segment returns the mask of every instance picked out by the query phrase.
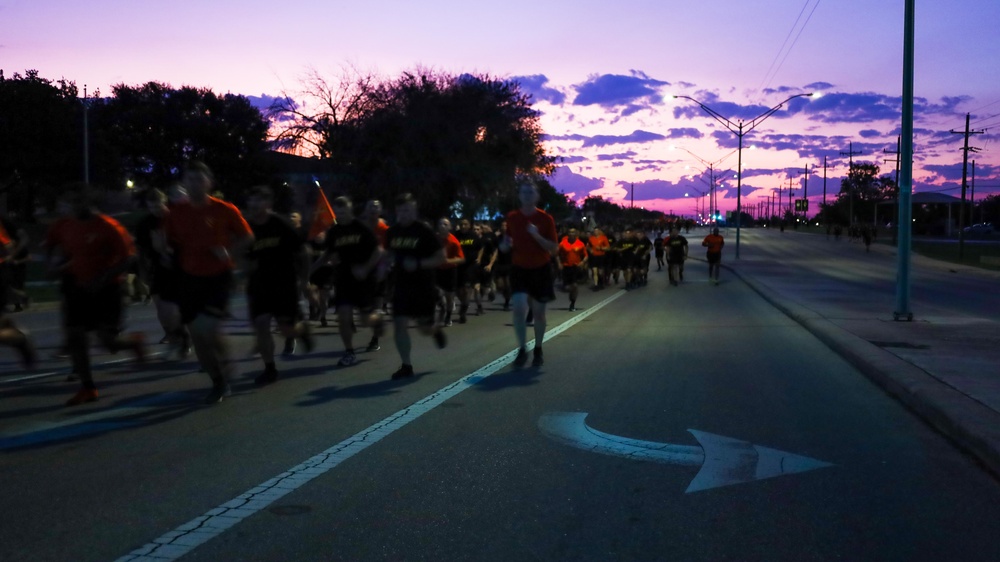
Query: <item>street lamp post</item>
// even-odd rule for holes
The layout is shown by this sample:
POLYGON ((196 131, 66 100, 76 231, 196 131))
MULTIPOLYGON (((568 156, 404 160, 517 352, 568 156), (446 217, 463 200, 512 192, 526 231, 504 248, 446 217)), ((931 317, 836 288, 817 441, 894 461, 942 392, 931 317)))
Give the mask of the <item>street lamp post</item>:
POLYGON ((676 95, 672 97, 676 99, 686 99, 695 103, 732 133, 736 135, 738 139, 737 193, 736 226, 736 235, 735 258, 740 259, 740 236, 742 207, 741 194, 742 160, 743 137, 750 132, 790 101, 799 97, 812 97, 815 93, 804 93, 791 96, 758 116, 748 121, 741 120, 734 122, 701 102, 688 96, 676 95))
POLYGON ((678 148, 685 151, 703 165, 708 167, 709 175, 709 201, 710 213, 713 225, 717 225, 717 197, 716 186, 717 180, 721 180, 722 176, 717 177, 713 168, 738 151, 734 150, 714 162, 710 162, 700 157, 688 149, 683 147, 671 146, 671 150, 678 148))

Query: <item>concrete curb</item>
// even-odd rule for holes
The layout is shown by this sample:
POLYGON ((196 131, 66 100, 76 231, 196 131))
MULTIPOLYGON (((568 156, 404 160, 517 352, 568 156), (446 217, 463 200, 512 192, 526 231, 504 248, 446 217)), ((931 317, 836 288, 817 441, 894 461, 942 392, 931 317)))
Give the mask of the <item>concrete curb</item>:
POLYGON ((723 266, 745 283, 773 306, 801 325, 836 353, 916 414, 933 428, 981 462, 995 476, 1000 478, 1000 414, 916 366, 837 326, 814 311, 789 301, 787 295, 783 298, 752 276, 728 266, 723 266))

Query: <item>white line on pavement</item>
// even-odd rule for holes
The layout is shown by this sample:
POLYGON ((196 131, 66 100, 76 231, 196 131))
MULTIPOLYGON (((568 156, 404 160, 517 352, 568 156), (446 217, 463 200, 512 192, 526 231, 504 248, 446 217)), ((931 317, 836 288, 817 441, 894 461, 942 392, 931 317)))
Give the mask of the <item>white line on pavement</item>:
MULTIPOLYGON (((517 353, 515 349, 453 383, 378 422, 343 441, 253 488, 118 559, 118 562, 163 562, 177 559, 266 507, 315 478, 325 473, 448 400, 495 373, 513 360, 517 353)), ((547 332, 545 342, 587 318, 626 293, 619 291, 547 332)), ((529 342, 529 350, 533 343, 529 342)))
MULTIPOLYGON (((61 375, 66 375, 71 372, 66 369, 60 370, 3 379, 0 383, 2 385, 44 378, 61 375)), ((128 362, 134 362, 135 358, 127 357, 129 358, 116 359, 93 365, 93 367, 111 366, 128 362)), ((146 358, 158 357, 170 353, 169 351, 147 353, 146 358)))

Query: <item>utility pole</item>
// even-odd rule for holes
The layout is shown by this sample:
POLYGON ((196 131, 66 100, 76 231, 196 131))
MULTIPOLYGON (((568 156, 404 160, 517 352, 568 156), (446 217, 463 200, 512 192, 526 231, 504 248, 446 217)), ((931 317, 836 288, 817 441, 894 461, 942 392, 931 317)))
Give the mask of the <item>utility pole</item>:
POLYGON ((89 143, 88 120, 88 111, 89 101, 87 95, 87 85, 84 85, 83 112, 83 147, 84 183, 89 184, 90 175, 89 166, 89 143))
POLYGON ((970 203, 970 224, 975 224, 975 212, 974 214, 975 206, 975 173, 976 163, 974 159, 972 162, 971 186, 970 203))
POLYGON ((981 130, 975 131, 970 131, 970 114, 966 113, 965 128, 964 132, 960 131, 951 130, 951 134, 962 134, 964 137, 963 160, 963 170, 961 192, 961 200, 959 214, 959 258, 962 259, 964 255, 964 216, 967 182, 968 155, 970 151, 977 152, 981 149, 969 146, 969 136, 976 134, 982 134, 986 131, 981 130))
POLYGON ((630 208, 634 208, 634 183, 630 183, 630 198, 631 196, 630 208))
POLYGON ((894 178, 897 204, 894 206, 896 207, 894 220, 895 226, 893 230, 893 244, 896 245, 898 236, 899 225, 898 214, 899 185, 900 155, 901 136, 897 136, 897 143, 895 151, 886 149, 882 150, 886 154, 892 154, 896 157, 891 159, 887 158, 883 160, 886 162, 895 162, 895 176, 894 178))
MULTIPOLYGON (((849 150, 846 152, 841 151, 840 155, 845 156, 843 155, 849 156, 849 179, 850 177, 850 173, 853 172, 853 155, 860 155, 863 153, 859 151, 857 152, 853 151, 853 142, 849 142, 849 150)), ((853 226, 854 221, 853 206, 853 195, 854 189, 852 184, 849 190, 849 226, 853 226)))
MULTIPOLYGON (((822 207, 821 211, 826 211, 826 205, 827 183, 827 158, 828 157, 824 156, 823 169, 824 170, 823 177, 823 196, 822 207)), ((824 222, 829 222, 829 217, 825 215, 826 221, 824 222)))
MULTIPOLYGON (((808 186, 809 168, 809 164, 807 163, 804 168, 803 185, 803 199, 808 202, 808 186)), ((808 223, 808 213, 807 209, 803 209, 803 217, 808 223)))

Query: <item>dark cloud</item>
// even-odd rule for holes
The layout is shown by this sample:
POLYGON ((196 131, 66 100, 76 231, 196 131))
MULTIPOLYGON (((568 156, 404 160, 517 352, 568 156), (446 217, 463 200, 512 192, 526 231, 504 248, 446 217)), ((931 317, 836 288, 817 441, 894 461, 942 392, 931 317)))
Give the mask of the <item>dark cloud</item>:
POLYGON ((821 91, 830 89, 834 87, 832 84, 825 82, 814 82, 803 87, 807 91, 821 91))
POLYGON ((550 183, 559 191, 565 193, 570 193, 585 194, 603 187, 603 182, 601 179, 593 178, 574 173, 568 166, 560 166, 555 169, 552 175, 549 179, 550 183))
POLYGON ((633 151, 628 151, 628 152, 613 154, 606 154, 598 155, 597 159, 600 161, 617 160, 630 159, 637 154, 633 151))
POLYGON ((859 135, 863 138, 871 138, 883 136, 883 135, 880 131, 872 129, 865 129, 860 131, 859 130, 859 135))
POLYGON ((510 79, 520 83, 522 90, 530 94, 537 101, 545 101, 555 105, 562 105, 566 99, 566 95, 558 90, 547 86, 549 79, 544 75, 539 74, 528 76, 515 76, 510 79))
POLYGON ((563 164, 579 163, 580 162, 588 161, 588 158, 581 156, 558 156, 558 161, 563 164))
POLYGON ((257 108, 262 113, 274 121, 281 122, 290 121, 294 118, 286 112, 282 113, 277 111, 280 108, 297 109, 301 106, 295 100, 289 97, 279 97, 262 94, 258 96, 249 95, 245 96, 253 107, 257 108))
POLYGON ((700 139, 705 135, 698 129, 694 128, 673 128, 668 130, 667 138, 673 139, 682 138, 689 138, 700 139))
POLYGON ((600 147, 617 144, 638 143, 643 143, 667 139, 664 135, 641 130, 637 130, 629 135, 604 135, 586 136, 577 134, 550 136, 547 140, 559 141, 560 140, 579 141, 583 142, 582 147, 600 147))
POLYGON ((651 78, 643 72, 632 70, 628 76, 608 74, 591 77, 587 82, 573 86, 577 94, 572 104, 582 106, 597 105, 609 110, 619 111, 621 116, 627 116, 662 103, 663 99, 659 89, 671 83, 651 78))

